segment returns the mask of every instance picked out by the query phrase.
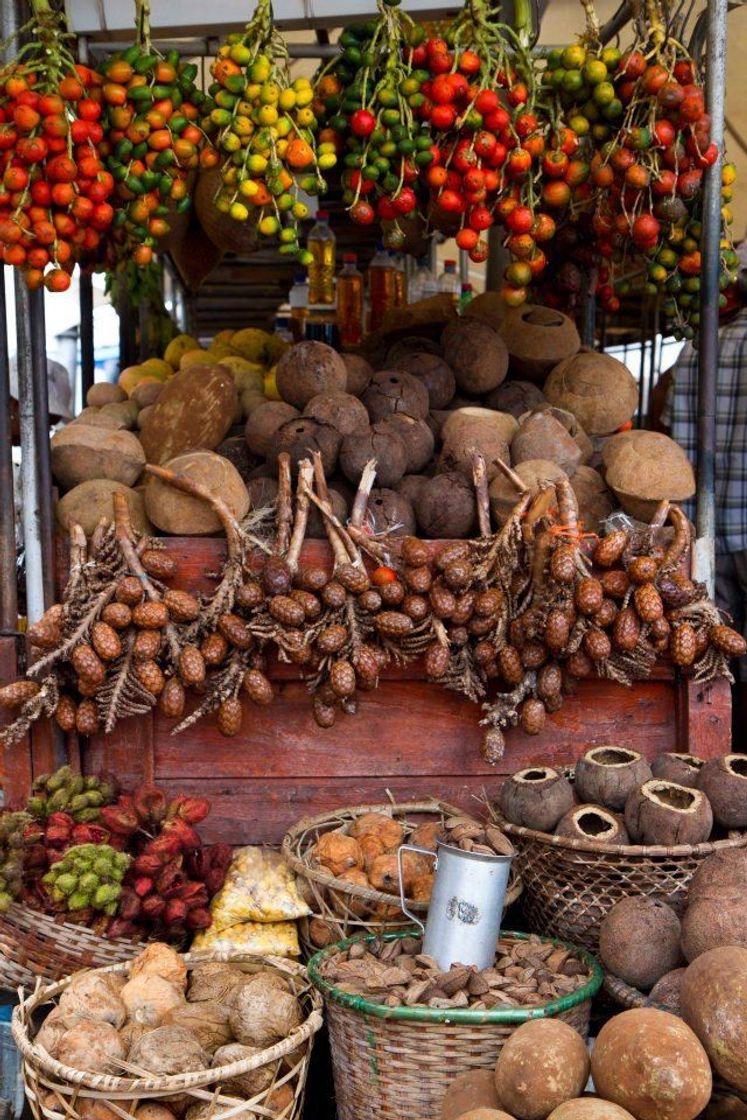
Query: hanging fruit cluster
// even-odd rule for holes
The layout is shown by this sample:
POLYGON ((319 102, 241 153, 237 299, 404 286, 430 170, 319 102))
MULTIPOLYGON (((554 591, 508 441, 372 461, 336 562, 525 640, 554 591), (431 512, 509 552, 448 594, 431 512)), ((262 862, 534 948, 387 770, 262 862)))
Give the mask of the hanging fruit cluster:
POLYGON ((3 263, 21 268, 30 289, 67 290, 74 265, 97 250, 101 238, 111 225, 115 214, 110 201, 115 182, 102 163, 98 147, 103 139, 101 78, 90 68, 75 64, 69 50, 63 15, 52 12, 45 0, 34 0, 32 21, 17 34, 30 40, 17 51, 13 63, 0 70, 0 243, 3 263))
POLYGON ((259 0, 255 14, 243 33, 230 35, 210 68, 214 79, 208 91, 213 102, 202 122, 220 152, 221 187, 215 201, 217 208, 239 222, 251 221, 263 237, 277 242, 282 255, 295 255, 303 263, 308 263, 308 255, 299 245, 299 222, 308 215, 308 207, 299 197, 300 189, 309 194, 321 194, 327 187, 322 173, 337 164, 335 144, 329 140, 316 142, 317 119, 313 107, 314 93, 309 79, 291 77, 287 47, 274 26, 270 0, 259 0))

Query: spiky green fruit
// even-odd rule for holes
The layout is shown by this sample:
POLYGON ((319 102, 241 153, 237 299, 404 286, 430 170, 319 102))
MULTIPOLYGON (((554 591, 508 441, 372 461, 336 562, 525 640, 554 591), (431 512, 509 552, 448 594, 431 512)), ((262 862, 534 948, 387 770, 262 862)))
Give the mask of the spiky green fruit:
POLYGON ((68 897, 67 904, 68 908, 71 912, 87 909, 91 904, 91 896, 81 891, 76 891, 68 897))

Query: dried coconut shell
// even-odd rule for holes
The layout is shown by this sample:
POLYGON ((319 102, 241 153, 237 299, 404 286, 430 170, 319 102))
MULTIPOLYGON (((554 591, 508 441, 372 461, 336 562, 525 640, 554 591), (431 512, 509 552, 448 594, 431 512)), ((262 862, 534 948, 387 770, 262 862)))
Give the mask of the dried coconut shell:
MULTIPOLYGON (((309 512, 306 533, 308 539, 326 539, 326 530, 323 516, 317 507, 313 505, 309 512)), ((334 515, 344 524, 347 520, 348 514, 348 503, 338 488, 340 484, 339 479, 334 486, 329 488, 329 495, 334 515)))
POLYGON ((740 753, 731 753, 709 761, 701 768, 696 785, 706 794, 713 810, 714 818, 719 825, 728 830, 747 828, 747 755, 740 753))
POLYGON ((58 430, 50 440, 52 471, 55 479, 62 489, 68 490, 89 479, 106 478, 130 486, 136 482, 145 466, 146 458, 141 443, 135 435, 128 431, 96 427, 79 423, 74 423, 58 430))
POLYGON ((189 978, 189 988, 187 996, 190 1003, 209 1001, 227 1002, 234 990, 245 982, 246 974, 239 968, 230 965, 217 962, 212 962, 196 966, 191 970, 189 978))
POLYGON ((544 384, 544 394, 550 403, 574 413, 586 434, 591 436, 604 435, 614 431, 633 417, 638 403, 638 384, 626 366, 609 355, 585 351, 565 359, 553 368, 544 384))
POLYGON ((747 895, 747 848, 736 848, 715 852, 699 865, 691 881, 688 892, 688 902, 692 903, 698 899, 712 896, 713 892, 718 892, 728 887, 734 894, 747 895))
POLYGON ((93 1073, 121 1073, 120 1062, 125 1059, 126 1055, 124 1046, 115 1027, 109 1023, 101 1020, 85 1019, 76 1024, 62 1036, 56 1047, 54 1057, 63 1065, 93 1073))
POLYGON ((360 400, 348 392, 332 392, 317 395, 308 402, 304 409, 304 415, 333 428, 343 437, 352 433, 361 428, 367 428, 369 424, 368 412, 360 400))
POLYGON ((281 356, 276 368, 276 380, 278 391, 283 400, 297 408, 303 409, 313 397, 322 394, 346 391, 348 374, 344 359, 331 347, 318 341, 303 341, 291 347, 281 356))
POLYGON ((579 465, 570 479, 579 507, 579 517, 586 531, 599 532, 601 523, 607 519, 614 510, 615 502, 600 473, 588 465, 579 465))
POLYGON ((359 398, 368 386, 373 376, 374 371, 371 365, 363 356, 355 354, 341 354, 347 373, 346 392, 359 398))
POLYGON ((680 844, 694 845, 708 841, 713 825, 713 815, 709 802, 702 792, 652 778, 630 793, 625 806, 625 822, 633 841, 640 844, 673 846, 680 844))
POLYGON ((185 1004, 184 990, 155 973, 140 973, 128 982, 121 991, 121 998, 126 1008, 128 1018, 132 1021, 151 1026, 161 1026, 171 1011, 182 1008, 185 1004))
MULTIPOLYGON (((509 446, 502 435, 503 425, 499 422, 481 420, 470 424, 461 424, 450 430, 443 437, 443 446, 438 461, 438 472, 459 472, 471 481, 473 473, 473 452, 477 451, 481 454, 485 462, 488 479, 493 480, 499 473, 498 462, 509 462, 509 446)), ((494 413, 492 417, 499 418, 502 414, 494 413)))
MULTIPOLYGON (((515 472, 522 480, 533 497, 538 493, 542 483, 547 482, 553 483, 567 478, 565 471, 554 462, 544 459, 536 459, 522 462, 516 466, 515 472)), ((504 522, 521 496, 515 486, 501 474, 496 476, 490 484, 489 492, 491 511, 500 524, 504 522)))
MULTIPOLYGON (((182 492, 158 478, 150 477, 145 488, 145 507, 148 518, 163 532, 180 535, 220 535, 223 528, 217 515, 203 499, 182 492)), ((210 492, 221 498, 240 522, 249 510, 249 500, 243 479, 232 463, 211 451, 190 451, 177 456, 164 465, 175 473, 184 475, 207 488, 210 492)))
POLYGON ((507 380, 490 393, 485 399, 485 407, 513 415, 517 419, 526 412, 536 409, 547 403, 544 393, 537 385, 529 381, 517 380, 507 380))
POLYGON ((128 1054, 132 1049, 137 1041, 144 1035, 155 1029, 155 1027, 140 1023, 134 1022, 128 1022, 121 1029, 119 1033, 123 1044, 128 1054))
POLYGON ((450 412, 445 415, 440 434, 443 440, 451 439, 459 435, 479 432, 483 426, 509 445, 514 438, 519 428, 517 419, 508 413, 471 405, 467 405, 450 412))
POLYGON ((579 1096, 587 1084, 590 1066, 588 1052, 584 1040, 572 1027, 559 1019, 547 1018, 526 1022, 510 1035, 499 1053, 495 1070, 496 1091, 500 1104, 521 1120, 544 1120, 552 1110, 570 1098, 579 1096))
POLYGON ((369 499, 367 512, 372 522, 373 533, 384 533, 394 536, 413 536, 416 531, 416 518, 412 504, 402 495, 393 489, 388 488, 372 489, 369 499))
POLYGON ((267 401, 251 411, 247 420, 245 430, 245 437, 248 448, 254 454, 263 458, 267 457, 275 434, 281 426, 287 422, 300 416, 300 411, 284 401, 267 401))
POLYGON ((747 946, 747 909, 744 902, 744 895, 730 887, 723 886, 712 888, 708 893, 690 901, 682 920, 682 949, 689 963, 709 950, 730 945, 747 946))
POLYGON ((210 1058, 193 1034, 183 1027, 170 1025, 159 1027, 142 1036, 135 1044, 129 1055, 129 1062, 159 1077, 171 1076, 172 1074, 194 1072, 210 1067, 210 1058))
POLYGON ((601 961, 610 972, 638 990, 649 991, 657 981, 680 964, 682 959, 680 944, 680 922, 674 911, 661 900, 643 896, 622 897, 607 913, 600 926, 599 953, 601 961))
POLYGON ((55 1055, 57 1047, 63 1036, 81 1021, 83 1016, 56 1006, 48 1014, 34 1039, 34 1043, 47 1051, 51 1057, 55 1055))
POLYGON ((129 971, 130 981, 141 974, 148 975, 153 974, 171 982, 175 987, 185 990, 187 986, 188 971, 182 956, 170 946, 161 942, 153 942, 138 954, 132 962, 129 971))
POLYGON ((415 509, 418 524, 426 535, 435 539, 465 539, 472 535, 476 519, 476 507, 473 484, 462 473, 448 472, 427 480, 420 489, 415 509))
MULTIPOLYGON (((235 1094, 251 1098, 265 1091, 272 1085, 276 1075, 277 1063, 270 1063, 259 1067, 246 1073, 237 1075, 221 1082, 221 1091, 226 1094, 235 1094)), ((217 1068, 252 1059, 262 1053, 262 1048, 234 1042, 217 1048, 213 1056, 212 1067, 217 1068)))
POLYGON ((59 1005, 60 1011, 103 1022, 109 1023, 117 1029, 123 1025, 127 1016, 126 1008, 120 995, 121 986, 115 982, 115 978, 103 973, 87 971, 76 974, 60 996, 59 1005))
MULTIPOLYGON (((363 918, 369 911, 369 904, 365 901, 359 899, 347 891, 338 891, 330 889, 328 893, 331 904, 336 913, 345 918, 352 916, 363 918)), ((340 881, 354 888, 371 889, 371 884, 365 871, 353 867, 338 877, 340 881)))
POLYGON ((576 1098, 563 1103, 551 1113, 547 1120, 635 1120, 631 1113, 616 1104, 596 1098, 586 1097, 584 1098, 576 1098))
POLYGON ((476 295, 469 303, 463 313, 463 318, 475 320, 486 324, 495 330, 499 331, 508 311, 508 307, 500 292, 496 291, 489 291, 476 295))
POLYGON ((680 1015, 680 995, 682 984, 686 971, 686 967, 679 967, 668 972, 658 980, 651 990, 649 997, 652 1003, 659 1004, 666 1010, 676 1015, 680 1015))
POLYGON ((568 475, 572 475, 583 459, 582 450, 563 424, 548 409, 529 413, 521 418, 519 429, 511 444, 511 462, 515 466, 522 462, 540 457, 556 462, 568 475))
POLYGON ((494 389, 504 381, 508 368, 508 352, 501 336, 487 324, 475 320, 457 319, 448 325, 441 339, 445 361, 453 369, 458 388, 464 392, 476 396, 480 396, 494 389))
POLYGON ((456 382, 453 370, 443 358, 438 355, 427 352, 415 352, 398 358, 396 368, 407 372, 414 376, 424 384, 428 392, 430 410, 446 409, 454 396, 456 389, 456 382))
POLYGON ((185 1027, 193 1034, 208 1053, 212 1053, 220 1047, 228 1043, 232 1037, 229 1021, 229 1010, 225 1004, 214 1000, 205 1000, 194 1004, 187 1003, 168 1013, 163 1020, 164 1025, 173 1025, 185 1027))
POLYGON ((520 307, 507 310, 500 324, 500 334, 508 350, 510 367, 512 374, 540 381, 559 363, 578 353, 581 344, 579 335, 575 325, 571 319, 558 310, 538 305, 525 304, 520 307))
POLYGON ((603 451, 603 461, 607 485, 614 491, 624 510, 638 520, 649 521, 657 504, 662 500, 683 501, 695 494, 695 478, 692 466, 683 450, 672 440, 661 433, 645 431, 632 431, 614 436, 607 441, 603 451))
POLYGON ((435 438, 426 420, 418 420, 400 413, 395 413, 381 419, 373 425, 373 430, 379 432, 394 431, 401 439, 405 446, 407 455, 406 468, 406 473, 416 473, 424 469, 430 461, 433 455, 435 444, 435 438))
POLYGON ((241 988, 234 999, 230 1014, 230 1025, 236 1040, 244 1044, 260 1047, 268 1047, 284 1039, 303 1022, 303 1016, 299 1002, 293 993, 280 990, 275 984, 268 982, 266 977, 256 977, 254 982, 241 988))
POLYGON ((402 413, 417 419, 425 419, 429 410, 429 399, 427 387, 414 376, 404 371, 394 370, 382 370, 376 373, 361 398, 368 411, 372 424, 392 413, 402 413))
POLYGON ((480 1108, 497 1109, 499 1104, 495 1086, 493 1069, 476 1069, 460 1075, 449 1084, 443 1099, 441 1110, 441 1120, 457 1120, 473 1109, 480 1108))
POLYGON ((72 523, 79 524, 88 538, 92 536, 101 518, 112 519, 112 500, 114 492, 125 496, 134 530, 142 534, 153 533, 153 527, 146 516, 142 492, 109 479, 93 479, 79 484, 65 494, 55 505, 55 517, 59 528, 68 533, 72 523))
MULTIPOLYGON (((268 463, 276 464, 281 453, 289 453, 293 474, 296 475, 301 461, 312 457, 315 452, 319 452, 326 477, 331 475, 335 468, 342 441, 342 435, 336 428, 307 416, 303 416, 287 422, 277 429, 271 441, 267 455, 268 463)), ((358 437, 359 431, 354 431, 346 438, 353 439, 358 437)), ((364 424, 363 433, 368 429, 364 424)))
POLYGON ((392 851, 401 845, 404 841, 404 829, 398 821, 384 813, 371 812, 363 814, 355 820, 351 826, 349 834, 357 839, 374 832, 381 840, 385 851, 392 851))
POLYGON ((421 474, 406 474, 395 487, 396 491, 412 505, 415 510, 423 486, 428 480, 428 476, 421 474))
POLYGON ((375 426, 358 432, 343 439, 340 449, 340 470, 347 480, 354 484, 358 483, 367 462, 373 458, 377 463, 377 483, 384 487, 393 487, 406 473, 408 453, 401 436, 390 427, 375 426))

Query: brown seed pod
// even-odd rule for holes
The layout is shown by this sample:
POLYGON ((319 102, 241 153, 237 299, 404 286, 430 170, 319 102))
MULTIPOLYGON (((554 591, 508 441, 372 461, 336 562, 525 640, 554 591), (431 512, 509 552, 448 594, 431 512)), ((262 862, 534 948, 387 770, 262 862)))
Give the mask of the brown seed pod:
POLYGON ((666 605, 672 608, 681 608, 691 603, 698 593, 698 589, 695 583, 681 572, 662 572, 657 579, 657 587, 666 605))
POLYGON ((444 619, 450 617, 453 612, 456 608, 456 599, 452 591, 443 585, 439 580, 434 583, 429 593, 429 599, 433 613, 438 618, 444 619))
POLYGON ((312 710, 314 718, 318 726, 324 729, 328 729, 334 725, 336 714, 334 705, 325 702, 320 695, 315 695, 312 701, 312 710))
POLYGON ((405 587, 398 579, 378 587, 378 592, 382 602, 386 607, 397 607, 402 603, 405 597, 405 587))
POLYGON ((437 641, 428 646, 425 656, 425 670, 429 679, 437 680, 443 677, 449 666, 451 658, 450 648, 437 641))
POLYGON ((422 565, 417 567, 406 567, 402 573, 402 577, 407 586, 413 591, 419 594, 424 594, 428 592, 432 584, 433 578, 431 570, 427 565, 422 565))
POLYGON ((169 589, 164 594, 163 601, 171 618, 178 623, 184 623, 193 621, 199 616, 202 606, 196 597, 185 591, 169 589))
POLYGON ((723 624, 712 627, 709 633, 710 642, 729 658, 743 657, 747 652, 747 643, 741 634, 732 628, 723 624))
POLYGON ((336 697, 341 699, 352 696, 356 689, 356 676, 354 668, 350 661, 344 660, 334 662, 330 669, 330 683, 336 697))
POLYGON ((472 616, 473 612, 476 595, 475 591, 467 590, 457 595, 455 608, 450 617, 450 620, 453 625, 462 626, 466 624, 472 616))
POLYGON ((664 610, 662 600, 655 586, 650 583, 644 583, 637 586, 634 592, 634 604, 640 618, 644 623, 651 623, 662 617, 664 610))
POLYGON ((687 668, 692 665, 697 655, 697 642, 694 628, 690 623, 684 622, 675 626, 669 640, 669 650, 672 661, 680 668, 687 668))
POLYGON ((348 639, 348 633, 345 627, 339 624, 334 624, 327 627, 319 633, 316 639, 316 646, 319 652, 325 655, 339 651, 346 643, 348 639))
POLYGON ((422 541, 414 537, 405 537, 402 542, 401 549, 402 558, 405 564, 411 567, 419 567, 428 564, 430 557, 430 551, 427 545, 422 541))
POLYGON ((559 653, 565 650, 570 636, 570 624, 565 612, 553 607, 548 613, 545 626, 544 639, 545 644, 552 653, 559 653))
POLYGON ((546 722, 546 710, 542 701, 538 699, 529 698, 522 703, 519 718, 520 726, 525 733, 531 735, 536 735, 540 733, 544 727, 546 722))
POLYGON ((268 706, 274 700, 274 691, 271 683, 264 673, 255 668, 250 668, 245 673, 242 684, 243 689, 254 703, 260 706, 268 706))
POLYGON ((469 633, 465 627, 452 625, 448 631, 450 641, 453 647, 460 648, 466 645, 469 640, 469 633))
POLYGON ((91 628, 91 643, 95 651, 102 661, 106 662, 115 661, 122 653, 122 643, 116 631, 108 623, 101 621, 96 621, 91 628))
POLYGON ((509 645, 499 651, 497 659, 501 674, 506 683, 510 685, 518 685, 523 679, 525 670, 522 661, 520 651, 509 645))
POLYGON ((171 677, 166 682, 158 700, 158 708, 162 715, 170 719, 178 719, 183 715, 186 701, 185 690, 180 680, 176 677, 171 677))
POLYGON ((188 686, 196 686, 202 684, 206 678, 206 663, 202 650, 193 644, 186 644, 179 655, 179 675, 184 684, 188 686))
POLYGON ((329 581, 329 575, 323 568, 315 566, 307 566, 299 569, 295 577, 295 582, 298 587, 308 591, 315 592, 321 591, 329 581))
POLYGON ((541 642, 531 641, 525 643, 520 652, 521 661, 525 668, 532 669, 539 668, 547 660, 548 652, 546 646, 541 642))
POLYGON ((100 686, 105 678, 105 669, 104 665, 89 643, 80 643, 72 652, 70 660, 74 670, 92 686, 100 686))
POLYGON ((369 588, 370 582, 367 574, 364 568, 353 564, 340 565, 335 572, 335 576, 341 585, 354 594, 359 594, 369 588))
POLYGON ((659 566, 657 562, 653 557, 644 555, 633 558, 628 566, 628 574, 632 582, 636 584, 643 584, 653 582, 657 575, 659 566))
POLYGON ((663 616, 650 624, 649 629, 649 633, 652 639, 656 641, 668 641, 671 634, 671 627, 667 618, 663 616))
POLYGON ((169 613, 164 603, 156 601, 141 602, 132 608, 132 621, 135 626, 145 629, 162 629, 169 621, 169 613))
POLYGON ((325 605, 332 609, 340 609, 345 605, 347 598, 347 594, 343 585, 335 580, 327 583, 322 591, 322 598, 325 605))
POLYGON ((28 627, 26 632, 27 638, 31 645, 44 649, 50 649, 55 647, 60 643, 62 635, 63 609, 61 604, 55 604, 46 611, 42 617, 28 627))
POLYGON ((236 592, 235 599, 236 606, 247 611, 252 611, 259 607, 264 601, 264 591, 260 583, 255 580, 247 580, 239 586, 236 592))
POLYGON ((162 635, 160 630, 138 630, 133 643, 132 656, 135 661, 147 661, 156 659, 161 649, 162 635))
POLYGON ((601 567, 609 568, 620 559, 628 542, 628 534, 622 530, 614 530, 598 542, 592 555, 593 563, 601 567))
POLYGON ((577 551, 574 545, 559 545, 552 554, 550 561, 550 574, 557 582, 567 584, 573 583, 576 575, 576 559, 577 551))
POLYGON ((115 602, 107 604, 101 613, 101 621, 118 631, 126 629, 131 623, 132 616, 130 607, 123 603, 115 602))
POLYGON ((587 577, 579 580, 575 587, 574 598, 575 604, 580 612, 587 616, 594 616, 601 607, 604 597, 603 587, 600 581, 593 577, 587 577))
POLYGON ((61 694, 55 712, 55 720, 57 724, 63 732, 72 732, 76 727, 76 722, 77 706, 72 697, 67 694, 61 694))
POLYGON ((352 659, 359 681, 372 681, 375 685, 382 667, 379 660, 378 651, 375 647, 368 645, 362 645, 353 655, 352 659))
POLYGON ((394 639, 406 636, 413 628, 412 619, 404 613, 395 611, 382 611, 374 620, 374 624, 378 633, 385 637, 394 639))
POLYGON ((159 580, 168 580, 173 578, 177 571, 177 562, 169 553, 162 549, 147 549, 142 554, 140 558, 142 566, 148 574, 159 580))
POLYGON ((627 572, 619 569, 604 572, 601 576, 601 581, 603 589, 605 595, 615 600, 619 601, 624 599, 630 586, 630 580, 627 572))
POLYGON ((290 590, 292 583, 292 575, 285 560, 277 556, 271 556, 266 559, 261 575, 262 584, 267 594, 272 595, 283 594, 290 590))
POLYGON ((159 697, 165 686, 166 681, 163 672, 155 660, 139 662, 134 665, 134 673, 144 688, 154 696, 159 697))
POLYGON ((621 652, 632 652, 636 647, 640 639, 641 625, 638 615, 632 608, 626 607, 619 611, 613 625, 612 638, 614 647, 621 652))
POLYGON ((482 637, 491 633, 496 627, 496 617, 478 617, 473 615, 470 619, 467 625, 470 634, 477 637, 482 637))
POLYGON ((527 636, 524 627, 522 617, 512 619, 509 625, 508 633, 509 643, 518 649, 522 646, 527 639, 527 636))
POLYGON ((491 588, 481 592, 476 596, 474 604, 474 613, 481 617, 493 618, 499 614, 504 607, 505 597, 501 589, 497 588, 491 588))
POLYGON ((276 595, 271 598, 268 605, 271 616, 285 626, 290 627, 301 627, 305 620, 305 613, 303 607, 288 595, 276 595))
POLYGON ((605 660, 610 656, 612 649, 610 639, 604 631, 596 627, 592 627, 585 634, 583 640, 583 648, 587 655, 595 662, 599 662, 605 660))
POLYGON ((601 627, 606 629, 613 625, 618 613, 618 608, 615 602, 610 598, 604 598, 600 607, 595 616, 595 623, 601 627))
POLYGON ((495 646, 490 640, 481 640, 474 646, 473 655, 475 663, 484 668, 488 664, 496 661, 497 653, 495 646))
POLYGON ((372 614, 381 609, 382 603, 382 598, 378 591, 373 588, 369 588, 358 596, 358 603, 362 610, 372 614))
POLYGON ((20 708, 31 699, 38 694, 40 687, 36 682, 28 680, 17 680, 0 688, 0 708, 15 710, 20 708))
POLYGON ((302 607, 306 620, 313 621, 319 618, 322 609, 320 601, 314 593, 299 589, 293 589, 290 593, 290 597, 302 607))
POLYGON ((97 709, 93 699, 84 699, 78 704, 76 715, 76 730, 79 734, 87 736, 95 735, 99 729, 99 722, 97 709))
MULTIPOLYGON (((253 644, 253 637, 245 623, 239 616, 227 612, 220 615, 217 623, 220 634, 235 648, 242 650, 249 650, 253 644)), ((294 603, 294 608, 300 612, 303 622, 303 610, 294 603)))
POLYGON ((587 679, 594 674, 594 665, 590 658, 582 651, 578 650, 570 656, 566 664, 568 671, 572 677, 580 680, 587 679))
POLYGON ((238 698, 228 698, 221 703, 217 711, 217 722, 219 730, 224 737, 235 737, 241 730, 243 718, 243 711, 241 703, 238 698))
POLYGON ((560 694, 562 686, 562 674, 559 667, 556 663, 552 662, 543 666, 539 671, 537 677, 537 693, 539 698, 545 702, 550 698, 560 694))
POLYGON ((469 586, 474 574, 472 566, 466 559, 461 560, 455 560, 445 566, 443 570, 443 578, 448 587, 455 591, 459 591, 469 586))
POLYGON ((207 636, 203 641, 200 647, 200 651, 204 660, 205 665, 211 667, 216 667, 223 661, 227 654, 229 646, 225 638, 216 632, 207 636))
POLYGON ((443 572, 452 563, 458 561, 466 560, 470 557, 471 547, 467 541, 456 541, 445 545, 437 555, 435 562, 438 571, 443 572))
POLYGON ((115 598, 117 602, 125 604, 132 607, 140 603, 145 595, 141 581, 136 576, 127 576, 120 579, 117 584, 115 590, 115 598))
POLYGON ((430 612, 430 606, 428 601, 424 596, 413 594, 409 594, 404 599, 402 605, 403 611, 416 623, 424 621, 428 616, 430 612))

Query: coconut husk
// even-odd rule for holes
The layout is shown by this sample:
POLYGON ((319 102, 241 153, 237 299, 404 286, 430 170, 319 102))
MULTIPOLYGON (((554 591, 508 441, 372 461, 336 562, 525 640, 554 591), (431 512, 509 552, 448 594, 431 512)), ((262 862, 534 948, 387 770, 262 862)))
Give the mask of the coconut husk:
POLYGON ((558 464, 568 475, 572 475, 581 462, 584 455, 579 445, 559 419, 555 417, 549 408, 529 413, 521 418, 520 425, 511 445, 511 459, 513 465, 540 457, 550 460, 558 464))
POLYGON ((642 521, 649 521, 658 503, 665 498, 679 503, 695 494, 695 478, 693 469, 684 451, 670 438, 660 433, 644 431, 631 431, 615 436, 608 440, 603 452, 603 463, 607 485, 613 490, 625 512, 642 521))
POLYGON ((259 238, 254 224, 249 220, 241 222, 235 220, 227 214, 223 214, 216 208, 215 199, 221 185, 221 177, 218 167, 200 171, 195 188, 194 197, 195 210, 201 226, 212 243, 224 252, 232 252, 244 255, 251 254, 258 248, 259 238))
POLYGON ((544 385, 544 393, 550 403, 573 413, 588 436, 603 435, 615 431, 632 418, 638 403, 638 385, 630 371, 620 362, 608 355, 586 350, 565 359, 552 369, 544 385))
POLYGON ((465 318, 475 319, 484 323, 496 330, 499 330, 508 312, 508 308, 500 292, 488 291, 475 296, 466 307, 463 314, 465 318))
POLYGON ((528 381, 518 380, 507 380, 491 392, 485 399, 485 407, 510 414, 518 418, 525 413, 536 409, 547 403, 544 394, 538 385, 528 381))
MULTIPOLYGON (((544 459, 526 460, 516 467, 514 473, 523 481, 533 498, 538 493, 542 484, 546 482, 554 483, 568 478, 567 474, 554 462, 544 459)), ((502 524, 509 515, 520 495, 516 488, 502 473, 491 481, 489 492, 491 509, 495 518, 502 524)))
POLYGON ((525 304, 520 307, 507 310, 500 325, 500 331, 509 353, 510 367, 513 373, 532 380, 541 380, 560 362, 573 356, 579 351, 581 343, 576 327, 571 319, 558 310, 538 305, 525 304))
POLYGON ((579 517, 588 532, 598 532, 602 522, 606 520, 614 510, 615 502, 600 473, 589 466, 583 465, 577 467, 570 481, 578 502, 579 517))

